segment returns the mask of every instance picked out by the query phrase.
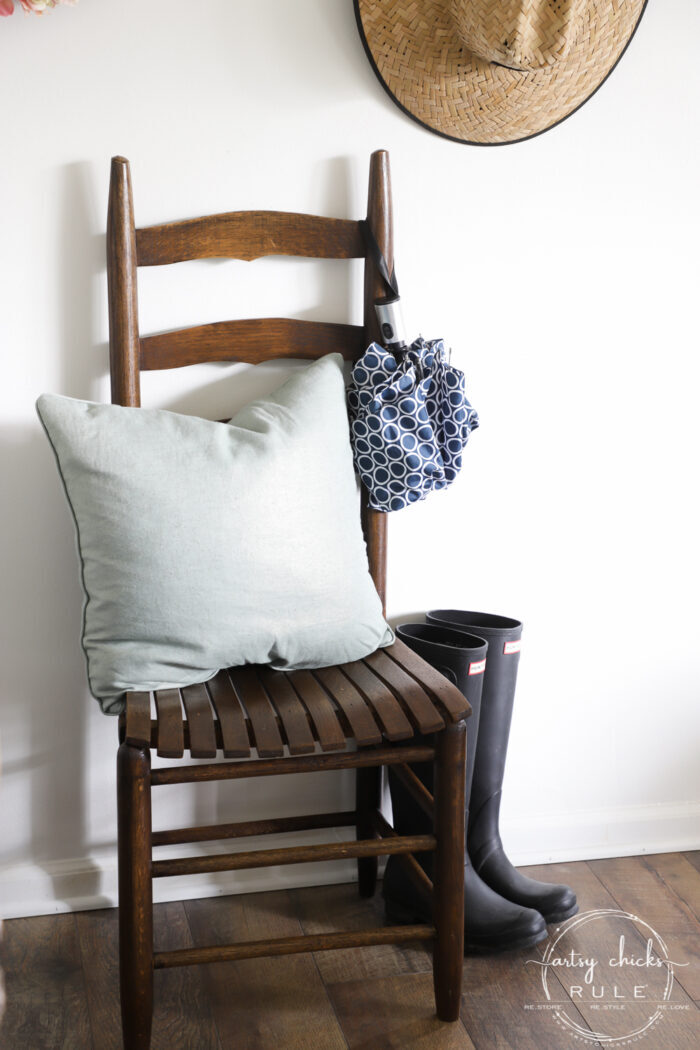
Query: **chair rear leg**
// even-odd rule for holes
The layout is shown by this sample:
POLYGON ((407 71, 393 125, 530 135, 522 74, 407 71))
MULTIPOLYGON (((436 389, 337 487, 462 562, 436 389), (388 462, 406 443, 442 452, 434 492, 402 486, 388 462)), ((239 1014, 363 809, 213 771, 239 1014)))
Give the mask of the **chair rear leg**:
POLYGON ((151 1039, 153 996, 153 932, 151 858, 151 807, 150 752, 124 743, 119 747, 117 763, 119 883, 119 942, 121 1007, 124 1050, 149 1050, 151 1039))
POLYGON ((434 869, 434 917, 436 932, 433 959, 433 973, 437 1016, 444 1021, 456 1021, 459 1017, 461 998, 464 946, 464 862, 465 840, 464 812, 465 798, 466 724, 462 721, 445 729, 436 735, 436 750, 434 783, 436 847, 434 869))
MULTIPOLYGON (((374 812, 379 808, 381 789, 381 767, 359 767, 356 772, 356 810, 358 814, 356 829, 357 840, 377 837, 372 818, 374 812)), ((363 857, 358 859, 358 888, 361 897, 371 898, 374 894, 376 887, 378 868, 378 857, 363 857)))

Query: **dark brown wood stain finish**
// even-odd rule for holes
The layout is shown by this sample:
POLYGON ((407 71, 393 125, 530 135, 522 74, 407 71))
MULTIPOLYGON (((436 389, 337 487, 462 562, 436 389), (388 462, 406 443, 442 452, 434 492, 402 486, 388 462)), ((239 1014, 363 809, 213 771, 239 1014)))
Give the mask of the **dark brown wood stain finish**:
POLYGON ((356 811, 339 812, 303 815, 299 817, 276 818, 215 825, 205 825, 181 829, 171 829, 154 832, 152 836, 153 846, 203 841, 215 841, 269 834, 277 834, 292 831, 351 826, 356 823, 356 811))
POLYGON ((363 660, 341 665, 341 670, 350 680, 364 698, 383 730, 388 740, 393 741, 406 740, 415 734, 402 708, 391 691, 373 672, 363 660))
POLYGON ((181 691, 189 729, 191 757, 198 758, 209 758, 216 757, 217 751, 217 745, 213 722, 213 713, 207 689, 205 684, 199 684, 184 687, 181 691))
POLYGON ((125 720, 125 738, 127 743, 136 747, 148 746, 151 738, 150 694, 142 692, 140 693, 127 693, 125 720))
POLYGON ((359 746, 367 746, 373 744, 380 744, 382 739, 381 731, 359 692, 337 666, 315 670, 314 674, 341 709, 359 746))
POLYGON ((180 691, 176 689, 158 690, 155 695, 158 728, 157 733, 157 752, 160 757, 177 758, 182 757, 184 752, 183 713, 180 691))
POLYGON ((338 750, 345 747, 346 738, 342 726, 326 693, 309 671, 292 671, 287 677, 289 681, 303 702, 311 718, 317 739, 323 751, 329 751, 338 750))
POLYGON ((135 746, 152 746, 162 757, 181 757, 184 749, 199 758, 212 757, 222 749, 226 758, 249 757, 251 746, 266 757, 282 756, 285 743, 293 754, 311 753, 316 738, 324 751, 342 750, 349 741, 363 747, 379 744, 383 734, 391 742, 410 738, 414 730, 427 731, 468 715, 470 706, 455 687, 421 660, 397 643, 352 664, 284 674, 263 666, 224 669, 208 682, 178 690, 167 689, 154 692, 156 718, 151 720, 151 698, 149 693, 129 693, 125 713, 121 719, 122 737, 135 746))
POLYGON ((412 769, 407 765, 397 765, 394 770, 397 777, 403 784, 417 803, 430 818, 432 821, 434 814, 434 797, 412 769))
POLYGON ((107 226, 107 263, 111 386, 113 403, 137 407, 140 403, 139 356, 140 348, 138 314, 136 236, 130 170, 128 162, 124 157, 112 157, 107 226))
POLYGON ((291 755, 308 754, 315 750, 315 742, 309 724, 309 716, 294 688, 288 678, 281 671, 275 671, 270 668, 261 668, 258 673, 264 687, 271 698, 283 724, 287 744, 291 755))
POLYGON ((316 754, 312 756, 300 756, 281 760, 277 759, 261 760, 255 763, 241 762, 206 764, 195 766, 170 766, 153 769, 150 782, 155 785, 249 778, 260 776, 285 775, 306 772, 367 767, 373 767, 378 764, 411 763, 433 760, 434 750, 426 745, 415 745, 410 742, 399 746, 371 749, 361 749, 356 752, 341 752, 333 754, 316 754))
POLYGON ((227 854, 218 854, 153 861, 152 866, 153 877, 169 877, 174 875, 234 870, 311 862, 319 860, 343 859, 349 857, 377 856, 395 853, 428 851, 436 848, 435 837, 428 835, 390 837, 383 841, 378 840, 360 841, 351 840, 329 844, 284 847, 227 854))
POLYGON ((227 758, 245 758, 250 756, 250 743, 245 716, 228 675, 225 671, 221 671, 206 684, 221 727, 223 755, 227 758))
MULTIPOLYGON (((445 710, 449 719, 457 719, 465 716, 465 700, 463 695, 451 681, 423 660, 397 637, 393 644, 383 651, 426 690, 437 704, 445 710)), ((471 709, 467 705, 467 712, 471 709)))
MULTIPOLYGON (((411 852, 396 855, 398 863, 404 866, 407 874, 418 891, 425 897, 432 897, 434 890, 433 883, 411 852)), ((380 812, 375 812, 373 822, 377 831, 381 836, 391 838, 398 834, 380 812)))
MULTIPOLYGON (((379 652, 342 669, 330 668, 324 678, 304 669, 283 673, 250 666, 225 669, 210 681, 155 693, 155 720, 151 720, 151 694, 129 693, 120 726, 118 773, 121 1009, 125 1050, 149 1050, 155 969, 403 941, 409 938, 434 938, 434 988, 438 1015, 444 1020, 456 1021, 460 997, 462 908, 463 820, 455 821, 455 807, 463 809, 464 767, 464 722, 469 704, 434 704, 420 680, 420 669, 405 670, 398 658, 379 652), (435 926, 338 931, 308 937, 246 938, 194 947, 154 951, 152 920, 152 880, 156 878, 357 857, 360 893, 374 892, 378 856, 435 850, 435 926), (354 822, 359 838, 326 844, 153 859, 153 846, 269 833, 309 821, 307 816, 210 828, 165 829, 151 838, 151 787, 342 768, 356 769, 357 787, 354 822), (422 750, 436 762, 436 836, 399 836, 379 815, 381 765, 409 759, 422 750), (155 744, 162 757, 178 758, 186 748, 193 759, 214 759, 223 748, 226 762, 150 770, 150 748, 155 744), (383 747, 382 732, 390 740, 410 739, 415 730, 437 733, 435 749, 383 747)), ((139 405, 139 368, 175 368, 203 360, 257 360, 288 356, 317 357, 335 348, 353 360, 378 333, 373 302, 383 289, 359 222, 276 212, 231 213, 141 229, 135 227, 129 168, 124 158, 113 158, 107 241, 110 306, 110 352, 113 402, 134 408, 139 405), (291 255, 365 260, 364 326, 333 325, 277 318, 222 322, 141 338, 138 324, 137 267, 224 256, 251 260, 267 255, 291 255)), ((367 220, 390 266, 393 253, 388 154, 379 150, 371 156, 367 220)), ((369 510, 365 501, 362 510, 370 570, 384 605, 386 566, 386 517, 369 510)), ((348 824, 348 813, 338 813, 337 823, 348 824)), ((327 813, 316 825, 327 827, 327 813)))
POLYGON ((383 651, 379 650, 367 657, 364 661, 395 694, 408 716, 416 731, 424 734, 434 732, 442 728, 445 724, 443 718, 419 683, 409 675, 383 651))
POLYGON ((165 265, 188 260, 208 258, 233 258, 249 261, 266 256, 292 256, 337 259, 362 258, 365 254, 365 247, 357 222, 297 213, 266 211, 249 211, 213 215, 139 229, 135 234, 139 266, 165 265))
POLYGON ((122 1025, 126 1050, 149 1050, 150 1044, 153 1002, 153 941, 151 835, 150 752, 122 743, 119 748, 117 759, 118 870, 119 888, 119 946, 122 1025))
MULTIPOLYGON (((368 196, 367 222, 386 261, 389 271, 394 267, 393 214, 389 162, 387 151, 376 151, 371 155, 368 196)), ((387 515, 369 508, 366 490, 362 492, 362 516, 368 550, 369 567, 384 609, 386 605, 387 528, 387 515)), ((374 305, 375 301, 386 294, 381 276, 369 256, 366 260, 364 282, 364 317, 365 343, 381 339, 374 305)))
POLYGON ((245 704, 253 730, 259 757, 267 758, 281 756, 284 751, 284 745, 277 725, 276 714, 268 696, 253 666, 230 668, 229 677, 239 698, 245 697, 245 704))
POLYGON ((356 360, 364 348, 363 329, 358 326, 306 321, 282 318, 261 318, 221 322, 161 333, 142 338, 140 344, 140 368, 145 371, 167 368, 178 368, 206 361, 225 361, 258 364, 270 358, 270 347, 275 347, 275 358, 315 359, 332 352, 339 353, 347 360, 356 360))

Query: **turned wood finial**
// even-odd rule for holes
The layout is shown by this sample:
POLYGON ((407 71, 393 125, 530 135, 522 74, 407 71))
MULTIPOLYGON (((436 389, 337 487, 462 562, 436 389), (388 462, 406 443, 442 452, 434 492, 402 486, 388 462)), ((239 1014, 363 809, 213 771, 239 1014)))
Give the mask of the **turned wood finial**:
POLYGON ((112 403, 130 406, 140 406, 139 357, 140 346, 138 320, 136 239, 129 162, 123 156, 112 157, 107 224, 107 267, 109 298, 109 330, 112 403))

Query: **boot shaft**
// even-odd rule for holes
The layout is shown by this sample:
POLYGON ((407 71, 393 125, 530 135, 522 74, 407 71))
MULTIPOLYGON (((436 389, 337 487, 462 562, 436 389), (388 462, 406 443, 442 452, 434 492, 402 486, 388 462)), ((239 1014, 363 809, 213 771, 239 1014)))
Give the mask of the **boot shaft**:
POLYGON ((499 827, 501 797, 510 731, 520 654, 522 623, 515 619, 484 613, 450 609, 430 611, 427 615, 428 622, 445 628, 472 633, 488 641, 488 653, 482 693, 480 718, 474 758, 467 829, 470 856, 478 872, 485 857, 502 850, 499 827))
MULTIPOLYGON (((461 631, 455 631, 443 625, 410 623, 397 626, 396 632, 399 638, 425 660, 456 685, 470 703, 471 714, 467 722, 467 776, 466 791, 468 800, 474 764, 482 702, 482 691, 487 663, 488 643, 483 639, 461 631)), ((430 776, 430 790, 432 790, 432 770, 430 776)))
POLYGON ((522 623, 516 619, 484 613, 460 610, 442 609, 428 611, 427 623, 481 637, 488 642, 488 651, 483 683, 474 776, 473 813, 483 801, 500 791, 503 780, 519 664, 522 630, 522 623))
MULTIPOLYGON (((484 640, 446 627, 426 624, 403 624, 396 628, 397 637, 455 684, 469 701, 472 711, 467 723, 467 762, 466 787, 467 807, 473 772, 481 705, 481 696, 488 646, 484 640)), ((430 833, 432 828, 429 818, 390 770, 389 775, 395 826, 399 834, 416 833, 416 829, 422 829, 421 833, 430 833)), ((433 788, 433 765, 429 762, 412 765, 412 769, 432 794, 433 788)), ((433 743, 433 736, 415 736, 415 742, 433 743)))

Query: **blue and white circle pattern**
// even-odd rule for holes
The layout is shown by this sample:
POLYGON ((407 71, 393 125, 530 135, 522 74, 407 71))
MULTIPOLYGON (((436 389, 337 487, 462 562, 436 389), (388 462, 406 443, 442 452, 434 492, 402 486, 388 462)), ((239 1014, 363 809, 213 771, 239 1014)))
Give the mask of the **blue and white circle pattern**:
POLYGON ((373 342, 352 370, 352 384, 348 390, 351 438, 356 469, 369 493, 369 507, 383 511, 397 510, 425 498, 431 491, 445 488, 454 480, 461 467, 463 450, 471 431, 478 427, 478 415, 466 398, 464 374, 448 364, 443 340, 426 341, 419 337, 396 361, 394 354, 373 342))

